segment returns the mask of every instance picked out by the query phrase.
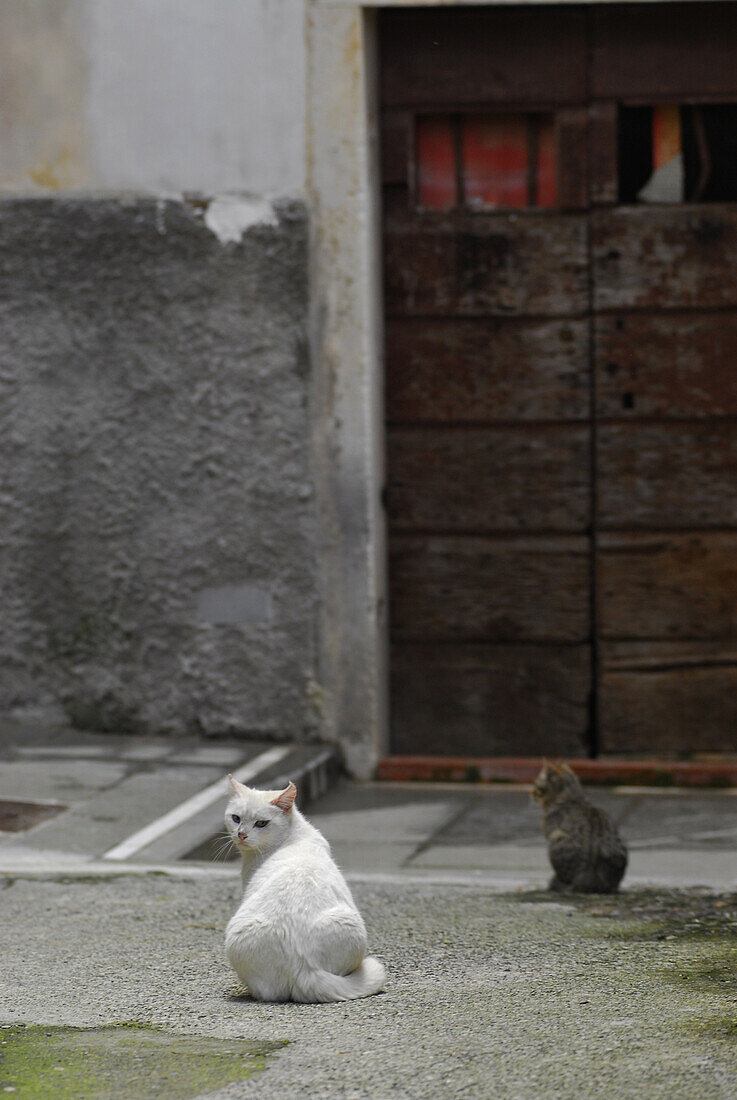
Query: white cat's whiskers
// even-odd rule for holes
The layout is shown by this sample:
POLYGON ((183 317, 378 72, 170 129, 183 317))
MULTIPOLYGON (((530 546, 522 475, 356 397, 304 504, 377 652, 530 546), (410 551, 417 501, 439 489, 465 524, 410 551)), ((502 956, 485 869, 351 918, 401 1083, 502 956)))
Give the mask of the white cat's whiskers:
POLYGON ((238 852, 237 846, 234 841, 232 836, 226 828, 222 833, 216 835, 213 841, 214 854, 213 855, 213 862, 224 861, 228 858, 228 855, 232 847, 238 852))

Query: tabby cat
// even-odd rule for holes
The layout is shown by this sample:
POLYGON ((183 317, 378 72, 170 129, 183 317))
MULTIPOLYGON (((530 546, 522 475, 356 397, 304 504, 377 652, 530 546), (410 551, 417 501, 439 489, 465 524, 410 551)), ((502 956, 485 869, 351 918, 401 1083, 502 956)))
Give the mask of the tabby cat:
POLYGON ((625 873, 627 862, 627 850, 610 818, 588 800, 577 777, 565 763, 553 764, 545 761, 533 784, 532 798, 542 806, 543 830, 547 839, 549 858, 555 873, 549 885, 549 890, 585 893, 615 893, 625 873))

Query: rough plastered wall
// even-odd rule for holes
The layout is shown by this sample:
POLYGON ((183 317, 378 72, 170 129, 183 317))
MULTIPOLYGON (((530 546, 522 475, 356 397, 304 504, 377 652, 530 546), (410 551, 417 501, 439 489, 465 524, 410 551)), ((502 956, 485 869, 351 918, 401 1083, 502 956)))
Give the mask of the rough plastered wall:
POLYGON ((306 218, 300 202, 191 201, 57 196, 0 199, 0 569, 3 603, 0 619, 0 710, 69 718, 79 726, 106 730, 183 731, 305 740, 319 732, 319 691, 315 684, 315 514, 308 453, 308 360, 306 336, 306 218))
POLYGON ((323 733, 317 654, 316 508, 310 453, 304 126, 305 96, 304 0, 3 0, 0 11, 0 709, 105 730, 174 731, 304 740, 323 733))

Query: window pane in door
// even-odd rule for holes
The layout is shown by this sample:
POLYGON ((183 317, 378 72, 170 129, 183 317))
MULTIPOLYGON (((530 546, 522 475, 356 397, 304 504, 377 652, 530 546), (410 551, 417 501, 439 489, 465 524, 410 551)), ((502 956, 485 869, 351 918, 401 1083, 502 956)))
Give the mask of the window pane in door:
POLYGON ((417 200, 420 207, 432 210, 444 210, 454 207, 458 202, 455 156, 455 144, 452 119, 448 116, 418 116, 416 120, 416 150, 417 200))
POLYGON ((462 165, 465 199, 468 206, 520 208, 528 206, 528 118, 525 114, 509 115, 467 116, 462 119, 461 130, 462 165))

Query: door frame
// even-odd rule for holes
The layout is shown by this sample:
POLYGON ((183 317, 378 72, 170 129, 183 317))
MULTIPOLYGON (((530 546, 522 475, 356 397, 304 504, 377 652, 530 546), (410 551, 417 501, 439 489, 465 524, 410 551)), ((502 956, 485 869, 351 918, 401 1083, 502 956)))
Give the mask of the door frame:
MULTIPOLYGON (((324 736, 342 746, 347 768, 356 778, 370 779, 389 744, 389 676, 386 527, 382 496, 384 482, 383 319, 379 161, 376 13, 380 7, 439 7, 437 0, 376 0, 370 7, 362 0, 306 0, 307 84, 306 125, 307 198, 310 216, 309 335, 313 371, 311 389, 311 449, 318 518, 319 608, 318 642, 319 666, 314 702, 321 714, 324 736)), ((543 6, 560 0, 443 0, 443 6, 543 6)), ((605 4, 616 0, 567 0, 568 4, 605 4)), ((618 0, 631 3, 671 3, 675 0, 618 0)))

